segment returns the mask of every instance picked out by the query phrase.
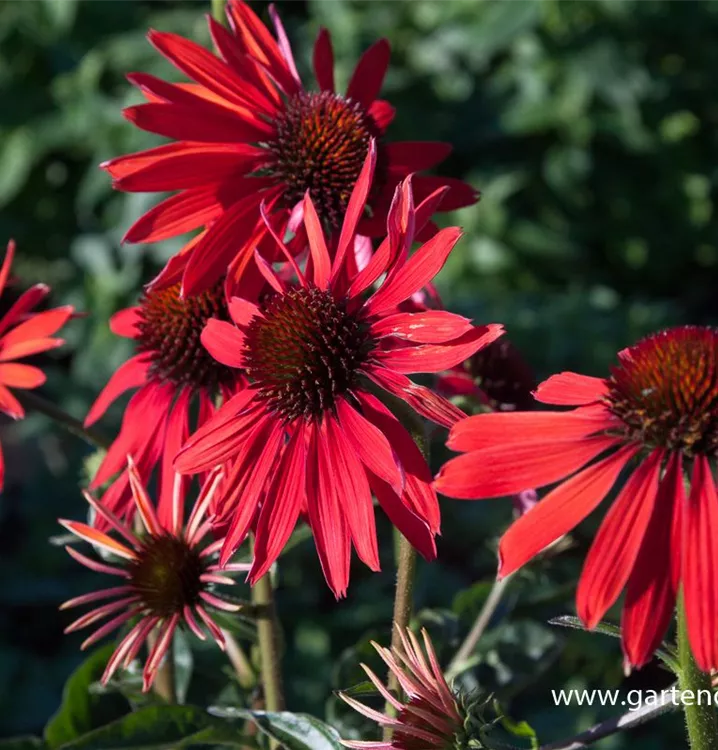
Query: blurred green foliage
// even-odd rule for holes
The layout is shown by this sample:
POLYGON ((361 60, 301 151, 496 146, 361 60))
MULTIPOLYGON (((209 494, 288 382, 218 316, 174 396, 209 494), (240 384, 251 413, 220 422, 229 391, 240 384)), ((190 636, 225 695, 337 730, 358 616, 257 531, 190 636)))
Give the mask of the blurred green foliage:
MULTIPOLYGON (((390 38, 394 55, 383 93, 398 109, 391 139, 444 140, 455 146, 444 170, 482 189, 482 203, 445 220, 463 225, 467 234, 439 280, 446 305, 482 321, 502 321, 540 375, 567 368, 600 375, 619 350, 650 330, 682 322, 715 322, 718 315, 718 225, 714 211, 718 186, 718 4, 709 2, 514 0, 412 0, 389 2, 319 0, 279 3, 304 79, 308 80, 312 41, 320 24, 332 30, 340 84, 347 81, 357 57, 379 34, 390 38)), ((68 327, 68 345, 50 369, 45 394, 79 417, 129 351, 106 328, 109 314, 130 302, 179 242, 152 247, 121 246, 123 231, 154 201, 153 196, 116 194, 97 165, 107 158, 158 143, 123 120, 120 109, 138 98, 123 76, 136 69, 171 78, 176 75, 144 39, 148 27, 171 30, 207 43, 206 2, 119 0, 3 0, 0 9, 0 241, 13 236, 20 247, 15 272, 25 284, 41 280, 54 286, 53 302, 71 302, 89 315, 68 327)), ((79 637, 62 637, 67 618, 56 613, 57 603, 86 589, 92 579, 46 539, 57 532, 56 516, 80 517, 84 510, 76 488, 87 449, 37 416, 1 433, 8 460, 7 490, 0 499, 0 734, 38 732, 60 703, 62 685, 79 660, 79 637)), ((616 687, 624 683, 619 647, 614 640, 546 626, 548 618, 572 611, 571 590, 591 535, 587 530, 561 558, 531 566, 507 597, 478 654, 478 667, 462 677, 468 687, 495 689, 516 718, 529 720, 543 741, 564 736, 611 712, 606 709, 551 706, 551 687, 616 687)), ((286 665, 291 708, 328 716, 349 731, 361 723, 330 698, 332 689, 361 681, 357 655, 370 659, 367 636, 388 637, 392 582, 389 528, 380 525, 385 573, 373 575, 356 566, 348 600, 336 604, 325 586, 310 543, 298 544, 286 557, 280 571, 279 609, 285 626, 286 665)), ((495 539, 510 520, 510 504, 445 502, 439 563, 419 566, 417 604, 447 660, 470 626, 495 571, 495 539)), ((603 748, 681 746, 683 729, 673 716, 624 736, 603 741, 603 748)), ((630 679, 633 687, 665 685, 667 676, 651 666, 630 679)), ((102 426, 116 430, 119 411, 102 426)), ((447 455, 437 445, 436 462, 447 455)))

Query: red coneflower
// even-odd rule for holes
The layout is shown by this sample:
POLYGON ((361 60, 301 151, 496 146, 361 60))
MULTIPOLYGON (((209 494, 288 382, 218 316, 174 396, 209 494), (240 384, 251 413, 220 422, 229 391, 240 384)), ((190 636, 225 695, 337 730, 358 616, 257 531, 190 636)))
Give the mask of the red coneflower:
MULTIPOLYGON (((335 93, 331 39, 323 28, 314 47, 314 68, 319 91, 306 91, 298 76, 288 39, 274 7, 269 10, 278 36, 276 41, 248 6, 238 0, 230 0, 226 9, 231 31, 209 18, 209 29, 219 57, 193 42, 173 34, 151 31, 148 37, 157 50, 193 82, 175 85, 137 72, 128 77, 146 96, 148 103, 126 109, 125 116, 139 128, 171 138, 177 142, 103 163, 118 189, 135 192, 178 191, 139 219, 126 234, 127 241, 150 243, 207 226, 163 271, 156 283, 172 283, 182 277, 183 294, 192 294, 211 286, 237 257, 237 275, 251 259, 254 247, 268 235, 258 209, 264 200, 276 231, 283 236, 294 210, 293 226, 299 225, 303 196, 308 189, 319 216, 327 227, 338 229, 372 139, 378 139, 378 166, 359 230, 362 235, 381 235, 394 188, 407 174, 431 168, 446 158, 450 151, 448 144, 429 142, 382 143, 382 138, 395 113, 387 102, 377 99, 389 62, 389 43, 383 39, 370 48, 359 61, 344 95, 335 93)), ((450 210, 476 202, 478 193, 460 180, 418 175, 413 183, 419 200, 443 185, 449 188, 440 210, 450 210)))
POLYGON ((688 326, 654 334, 618 354, 619 362, 606 380, 567 372, 549 378, 536 390, 536 399, 546 404, 579 406, 571 411, 481 414, 465 420, 450 430, 449 447, 467 454, 449 461, 440 472, 435 485, 443 494, 464 499, 507 495, 527 487, 562 482, 509 528, 500 543, 500 577, 511 573, 583 520, 606 496, 630 460, 640 459, 608 512, 587 557, 577 592, 577 612, 588 628, 594 627, 626 586, 622 623, 624 652, 628 662, 639 667, 647 661, 667 630, 679 585, 683 588, 690 642, 699 665, 705 670, 718 667, 718 579, 714 574, 718 550, 718 502, 711 464, 718 451, 718 332, 711 328, 688 326), (689 497, 685 497, 683 482, 684 462, 692 465, 689 497))
POLYGON ((73 558, 91 570, 121 578, 120 585, 77 597, 60 605, 63 610, 86 604, 107 601, 76 620, 65 629, 68 634, 109 618, 82 643, 84 649, 125 624, 134 623, 109 660, 102 677, 104 685, 120 667, 126 668, 137 656, 143 645, 153 633, 157 637, 150 650, 143 672, 143 691, 149 690, 163 658, 169 650, 176 628, 183 624, 201 640, 207 639, 199 623, 204 624, 214 640, 224 650, 225 638, 211 615, 212 608, 235 613, 240 607, 221 598, 212 590, 216 584, 234 585, 234 581, 221 573, 249 570, 249 564, 228 564, 221 568, 211 561, 222 545, 222 540, 216 540, 203 547, 202 543, 211 529, 206 514, 222 475, 215 472, 207 478, 185 525, 185 495, 183 482, 177 477, 170 492, 162 491, 156 509, 144 488, 134 465, 130 463, 128 473, 132 494, 144 530, 138 532, 122 521, 88 493, 83 493, 99 518, 121 537, 122 541, 83 523, 65 520, 59 522, 75 535, 117 558, 117 562, 91 559, 69 545, 65 548, 73 558))
MULTIPOLYGON (((228 305, 234 324, 212 319, 201 336, 210 354, 226 365, 246 370, 249 386, 233 398, 191 438, 174 463, 181 473, 201 472, 234 458, 221 515, 232 514, 222 559, 226 559, 247 535, 263 500, 257 522, 255 560, 249 579, 256 581, 276 559, 302 512, 307 512, 326 579, 337 597, 346 593, 351 544, 368 567, 379 570, 372 491, 391 520, 418 550, 427 557, 435 556, 433 535, 439 531, 439 511, 427 464, 406 429, 375 394, 383 391, 404 400, 416 412, 448 427, 464 415, 441 397, 407 379, 405 373, 442 371, 501 335, 501 325, 474 327, 469 320, 446 312, 399 313, 396 306, 435 277, 461 234, 456 227, 442 230, 408 258, 413 236, 431 214, 441 190, 414 209, 408 180, 398 189, 388 222, 388 236, 362 271, 345 262, 371 185, 374 152, 372 148, 350 200, 333 264, 313 201, 307 193, 303 207, 311 257, 304 272, 294 265, 299 284, 290 287, 274 275, 268 264, 259 262, 274 292, 258 306, 236 297, 228 305), (363 295, 384 272, 387 279, 366 301, 363 295)), ((287 259, 292 257, 275 234, 287 259)))
MULTIPOLYGON (((45 383, 46 375, 37 367, 20 363, 16 360, 53 349, 63 344, 65 340, 52 337, 70 318, 74 311, 72 306, 65 306, 38 313, 31 312, 49 294, 50 288, 43 284, 36 284, 21 295, 0 320, 0 411, 15 420, 23 418, 26 411, 8 388, 33 389, 45 383)), ((0 296, 5 289, 15 252, 15 244, 12 240, 8 243, 5 257, 0 272, 0 296)), ((0 491, 4 485, 5 463, 0 445, 0 491)))
POLYGON ((339 697, 358 712, 382 726, 389 726, 393 729, 391 739, 383 741, 358 741, 342 740, 342 745, 359 750, 456 750, 472 747, 482 747, 484 744, 469 744, 470 739, 479 740, 466 735, 471 725, 467 712, 445 680, 427 631, 422 629, 423 648, 414 634, 409 629, 400 631, 402 650, 387 649, 372 641, 372 645, 396 679, 407 698, 403 703, 385 687, 373 671, 365 663, 361 666, 382 697, 396 710, 396 716, 390 716, 366 706, 343 692, 338 693, 339 697))
MULTIPOLYGON (((201 331, 209 319, 229 320, 224 286, 221 281, 199 295, 181 298, 179 283, 164 289, 146 291, 137 306, 120 311, 111 318, 110 327, 115 334, 135 340, 137 352, 114 373, 88 413, 84 425, 90 426, 103 415, 112 402, 129 389, 138 388, 125 409, 121 429, 90 484, 91 489, 100 487, 125 468, 128 454, 134 458, 142 481, 147 482, 154 466, 161 465, 161 481, 170 489, 175 478, 170 464, 189 434, 190 410, 197 409, 196 425, 201 426, 213 414, 216 397, 229 398, 240 381, 239 373, 212 358, 200 342, 201 331)), ((112 511, 122 515, 125 509, 132 511, 127 475, 123 474, 103 496, 103 503, 112 511)))

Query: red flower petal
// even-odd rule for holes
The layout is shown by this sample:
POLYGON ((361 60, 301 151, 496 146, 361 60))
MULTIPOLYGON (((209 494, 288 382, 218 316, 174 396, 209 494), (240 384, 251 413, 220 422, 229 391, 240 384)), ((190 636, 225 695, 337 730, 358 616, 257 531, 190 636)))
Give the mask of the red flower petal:
POLYGON ((375 367, 367 369, 365 374, 377 384, 392 394, 402 399, 408 404, 419 414, 432 421, 445 427, 450 428, 459 421, 465 418, 466 414, 446 399, 427 388, 414 383, 404 375, 384 368, 375 367))
POLYGON ((577 612, 588 629, 594 628, 618 597, 630 576, 653 512, 656 498, 663 451, 655 450, 639 466, 628 479, 604 519, 586 557, 576 596, 577 612))
POLYGON ((307 506, 309 521, 314 535, 316 546, 323 572, 328 584, 338 599, 345 596, 348 585, 351 548, 350 536, 346 520, 342 511, 337 494, 334 490, 333 478, 327 471, 328 467, 323 459, 325 446, 320 443, 317 427, 311 423, 309 427, 310 437, 307 468, 307 506))
POLYGON ((474 204, 480 199, 480 193, 474 187, 458 179, 446 177, 429 175, 417 175, 414 179, 415 200, 419 202, 426 196, 438 189, 449 187, 446 195, 441 204, 440 211, 451 211, 474 204))
POLYGON ((690 495, 687 502, 683 504, 682 565, 682 582, 688 634, 692 651, 698 665, 702 670, 707 671, 718 667, 718 641, 715 636, 718 631, 718 577, 714 574, 718 567, 718 499, 709 461, 704 455, 697 455, 694 460, 690 495))
POLYGON ((130 389, 143 385, 147 380, 147 374, 150 363, 143 354, 134 356, 121 365, 113 374, 93 404, 84 421, 84 425, 88 427, 95 423, 106 411, 109 407, 121 394, 130 389))
POLYGON ((394 349, 380 350, 374 355, 385 367, 400 373, 414 373, 419 372, 432 373, 446 370, 464 361, 477 351, 491 343, 502 335, 504 331, 503 326, 496 324, 490 324, 485 326, 472 327, 470 331, 457 339, 443 344, 431 344, 403 347, 394 349))
POLYGON ((522 566, 546 547, 570 531, 596 508, 610 490, 624 466, 639 450, 638 446, 628 445, 572 477, 553 490, 536 505, 514 522, 501 539, 499 547, 499 577, 506 577, 522 566))
POLYGON ((449 144, 440 142, 420 141, 401 142, 387 143, 384 147, 390 170, 399 171, 402 175, 432 168, 450 155, 453 147, 449 144))
POLYGON ((436 558, 436 549, 435 538, 426 521, 404 504, 394 491, 384 482, 370 472, 369 477, 370 484, 379 503, 391 522, 407 540, 426 560, 431 561, 436 558))
POLYGON ((112 315, 109 321, 110 330, 116 335, 127 338, 133 339, 137 338, 139 332, 138 325, 142 319, 140 315, 140 308, 137 306, 123 309, 112 315))
POLYGON ((380 39, 371 46, 362 56, 356 66, 347 88, 346 97, 361 104, 364 108, 369 108, 380 92, 389 63, 390 55, 390 45, 386 39, 380 39))
POLYGON ((242 353, 244 346, 244 336, 238 328, 227 322, 215 319, 209 319, 201 333, 201 341, 203 345, 215 360, 229 367, 242 368, 244 364, 242 353))
POLYGON ((368 314, 377 316, 392 310, 414 293, 431 281, 442 268, 449 254, 461 236, 459 228, 451 227, 442 230, 417 250, 397 272, 389 282, 385 282, 382 286, 366 303, 365 308, 368 314))
POLYGON ((33 389, 40 386, 46 382, 46 377, 44 373, 36 367, 24 364, 10 363, 0 364, 0 383, 6 386, 24 389, 33 389))
POLYGON ((370 116, 374 121, 381 133, 384 133, 394 119, 396 111, 394 107, 388 102, 384 100, 375 100, 371 105, 368 112, 370 116))
POLYGON ((153 243, 185 233, 209 223, 221 215, 223 207, 218 198, 216 185, 209 185, 202 188, 192 188, 172 196, 159 203, 147 212, 130 227, 123 238, 123 242, 143 243, 153 243))
POLYGON ((6 252, 2 265, 0 268, 0 295, 3 292, 8 279, 15 252, 16 246, 14 240, 9 240, 7 245, 6 252))
POLYGON ((301 423, 291 437, 277 469, 273 484, 268 492, 258 520, 253 564, 249 574, 249 580, 252 585, 264 575, 278 557, 292 533, 302 510, 305 500, 306 470, 306 436, 304 427, 301 423))
POLYGON ((581 375, 569 371, 552 376, 538 386, 534 394, 535 399, 543 403, 557 405, 580 405, 589 404, 599 400, 607 394, 606 384, 603 379, 581 375))
POLYGON ((319 430, 320 465, 326 470, 320 473, 320 482, 327 476, 332 488, 324 490, 335 492, 346 519, 355 548, 360 559, 373 571, 380 571, 374 511, 370 489, 365 470, 346 435, 334 418, 330 415, 319 430))
POLYGON ((460 499, 469 499, 499 497, 517 493, 529 487, 541 487, 563 479, 618 442, 616 437, 599 436, 578 440, 573 439, 548 442, 538 440, 530 443, 510 444, 501 444, 462 455, 447 462, 441 469, 435 481, 436 489, 443 494, 460 499))
POLYGON ((680 530, 680 522, 685 502, 680 454, 676 453, 669 457, 666 473, 659 486, 654 511, 628 582, 621 624, 623 645, 626 661, 633 666, 640 667, 647 663, 665 635, 672 617, 676 599, 676 587, 672 580, 672 568, 680 566, 680 535, 676 540, 676 529, 680 530))
POLYGON ((303 219, 307 234, 314 273, 314 284, 320 289, 325 291, 328 287, 331 269, 331 263, 324 236, 323 230, 308 190, 304 197, 303 206, 304 210, 303 219))
POLYGON ((334 92, 335 90, 334 75, 334 58, 331 37, 328 31, 321 26, 314 46, 313 55, 313 65, 316 79, 319 86, 320 90, 334 92))
POLYGON ((74 308, 70 305, 35 314, 2 337, 3 356, 6 349, 10 349, 13 345, 33 339, 42 339, 53 335, 68 321, 74 312, 74 308))
POLYGON ((404 481, 401 468, 398 459, 384 433, 350 405, 344 398, 339 398, 336 403, 337 415, 342 429, 352 447, 366 467, 388 484, 397 494, 401 494, 404 481))
POLYGON ((458 315, 443 311, 429 311, 414 313, 399 313, 381 318, 372 325, 371 330, 372 334, 377 337, 390 336, 397 336, 408 341, 419 343, 443 343, 459 337, 473 330, 472 322, 468 319, 458 315))
POLYGON ((579 439, 610 428, 613 424, 611 414, 601 405, 598 409, 579 409, 569 412, 495 412, 475 415, 461 421, 452 428, 446 446, 453 450, 464 452, 486 449, 498 444, 539 443, 579 439))
POLYGON ((0 362, 13 360, 54 349, 64 344, 64 340, 57 338, 41 338, 37 339, 21 340, 9 346, 3 341, 0 353, 0 362))
POLYGON ((161 528, 172 534, 180 535, 184 521, 184 506, 185 494, 189 486, 189 478, 180 476, 174 471, 173 464, 175 457, 189 436, 189 411, 194 391, 188 387, 181 390, 171 410, 167 421, 160 473, 159 485, 160 489, 157 505, 157 515, 161 528))
POLYGON ((0 321, 0 335, 10 328, 27 313, 32 310, 48 295, 50 288, 44 284, 36 284, 24 292, 20 296, 0 321))
POLYGON ((22 406, 16 398, 4 385, 0 384, 0 411, 15 420, 23 418, 25 414, 25 412, 22 406))

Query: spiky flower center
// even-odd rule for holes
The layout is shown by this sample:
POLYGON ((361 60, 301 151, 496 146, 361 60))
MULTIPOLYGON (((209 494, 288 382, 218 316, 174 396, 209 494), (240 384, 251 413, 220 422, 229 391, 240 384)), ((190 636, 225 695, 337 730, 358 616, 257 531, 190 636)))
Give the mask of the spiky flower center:
POLYGON ((139 334, 137 340, 138 352, 146 352, 150 357, 150 376, 164 382, 212 390, 221 384, 233 382, 237 372, 215 361, 201 343, 200 336, 205 324, 211 317, 230 320, 221 280, 212 288, 192 297, 180 298, 180 283, 165 289, 147 292, 140 302, 139 334))
POLYGON ((624 422, 627 439, 640 441, 651 447, 662 447, 691 456, 696 454, 715 455, 718 451, 718 330, 703 327, 687 326, 665 331, 648 337, 621 353, 619 365, 613 368, 608 382, 609 396, 609 409, 624 422))
POLYGON ((333 407, 336 399, 354 386, 358 372, 373 347, 367 327, 358 316, 347 311, 345 302, 336 300, 330 292, 312 288, 301 288, 271 297, 263 308, 263 315, 254 317, 247 330, 245 357, 247 373, 259 388, 260 396, 268 402, 269 407, 287 421, 303 416, 307 419, 320 416, 324 411, 333 407))
POLYGON ((321 218, 334 227, 339 226, 368 151, 370 139, 379 135, 375 124, 361 105, 334 93, 325 91, 318 93, 301 92, 289 99, 284 110, 275 121, 277 137, 267 145, 274 156, 275 163, 270 171, 285 185, 285 199, 290 206, 300 201, 308 189, 321 218))
POLYGON ((130 584, 139 595, 142 603, 149 614, 159 617, 167 617, 177 614, 181 614, 185 606, 195 606, 199 601, 199 596, 205 586, 200 579, 205 567, 199 553, 184 540, 170 534, 152 535, 144 539, 136 560, 129 564, 130 584))

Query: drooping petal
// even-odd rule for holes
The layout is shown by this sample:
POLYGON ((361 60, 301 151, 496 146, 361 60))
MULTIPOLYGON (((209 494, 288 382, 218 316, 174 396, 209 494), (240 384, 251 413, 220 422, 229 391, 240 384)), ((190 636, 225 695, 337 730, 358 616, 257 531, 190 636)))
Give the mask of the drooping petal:
POLYGON ((690 494, 687 502, 683 504, 682 535, 682 581, 686 621, 691 649, 698 665, 705 672, 718 667, 718 578, 715 574, 718 564, 718 499, 709 461, 705 455, 697 455, 694 460, 690 494))
POLYGON ((450 429, 455 424, 466 417, 465 413, 446 399, 426 387, 414 383, 403 374, 379 367, 374 367, 366 369, 366 375, 378 385, 390 393, 403 400, 419 414, 432 421, 450 429))
POLYGON ((608 493, 626 464, 639 450, 638 446, 626 445, 606 458, 585 469, 561 484, 547 495, 537 504, 513 523, 501 539, 499 547, 499 577, 505 577, 521 567, 538 553, 571 530, 595 509, 608 493))
POLYGON ((448 461, 441 469, 436 478, 435 485, 438 491, 450 497, 469 499, 500 497, 517 493, 529 487, 541 487, 565 478, 608 449, 618 444, 618 439, 610 436, 596 436, 580 440, 568 439, 545 442, 538 435, 533 442, 494 445, 485 449, 468 453, 448 461))
POLYGON ((136 560, 136 553, 128 547, 102 532, 83 523, 62 519, 58 522, 72 533, 93 545, 98 546, 116 555, 129 560, 136 560))
POLYGON ((389 163, 389 169, 405 174, 430 169, 446 159, 450 154, 453 148, 447 143, 426 141, 408 141, 406 142, 395 142, 386 144, 385 153, 389 163))
POLYGON ((249 576, 250 583, 255 584, 269 569, 281 552, 295 527, 305 501, 306 473, 306 438, 304 426, 300 425, 291 437, 284 453, 271 488, 268 492, 258 520, 253 563, 249 576))
POLYGON ((654 511, 628 582, 621 624, 623 647, 626 660, 630 665, 641 667, 648 661, 661 642, 668 628, 676 602, 676 587, 672 579, 672 568, 680 565, 680 536, 675 540, 676 527, 680 529, 681 516, 685 502, 680 454, 676 453, 669 457, 665 476, 660 483, 654 511))
POLYGON ((308 427, 309 437, 309 445, 307 461, 307 507, 309 520, 315 540, 317 551, 326 580, 337 598, 345 597, 348 584, 351 547, 350 533, 333 484, 333 478, 327 475, 317 434, 318 428, 313 424, 308 427))
POLYGON ((320 481, 327 477, 337 495, 338 503, 341 507, 347 522, 354 546, 360 559, 372 570, 376 571, 380 569, 374 511, 370 489, 365 470, 346 435, 334 418, 330 415, 324 421, 325 433, 320 426, 319 463, 325 470, 320 476, 320 481))
POLYGON ((401 495, 404 483, 401 465, 392 447, 384 433, 355 409, 343 398, 338 398, 336 405, 337 413, 340 425, 347 439, 365 466, 390 486, 397 494, 401 495))
POLYGON ((630 576, 652 515, 657 494, 659 475, 663 454, 663 450, 655 450, 639 466, 629 478, 605 517, 586 557, 577 592, 576 603, 579 616, 589 629, 596 626, 610 606, 615 602, 630 576))
POLYGON ((543 403, 557 405, 583 405, 592 403, 599 400, 607 394, 606 385, 604 379, 581 375, 570 372, 564 372, 552 376, 538 386, 534 394, 535 399, 543 403))

